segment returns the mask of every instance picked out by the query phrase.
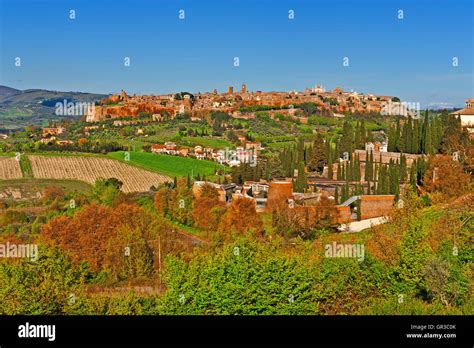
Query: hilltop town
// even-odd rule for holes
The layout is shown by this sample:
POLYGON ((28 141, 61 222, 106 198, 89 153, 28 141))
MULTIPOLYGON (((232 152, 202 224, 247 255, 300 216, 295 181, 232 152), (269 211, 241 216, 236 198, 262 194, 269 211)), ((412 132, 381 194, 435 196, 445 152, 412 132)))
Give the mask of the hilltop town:
POLYGON ((325 115, 334 116, 342 112, 357 113, 379 113, 382 109, 383 105, 390 102, 399 102, 399 98, 388 96, 380 96, 359 93, 352 91, 348 92, 337 86, 331 91, 327 91, 319 84, 312 88, 308 88, 301 92, 294 91, 286 92, 276 92, 248 91, 246 85, 242 84, 240 90, 235 90, 231 85, 226 93, 221 93, 217 91, 193 94, 186 92, 153 96, 129 96, 123 89, 120 94, 107 97, 100 100, 92 111, 87 114, 86 121, 92 122, 102 121, 108 118, 114 118, 126 116, 137 116, 143 112, 154 113, 157 120, 166 117, 172 118, 181 113, 188 113, 192 119, 204 118, 207 113, 214 111, 220 111, 228 113, 233 117, 251 118, 255 116, 253 111, 266 110, 258 106, 264 106, 269 110, 274 110, 292 115, 299 104, 312 103, 325 115))

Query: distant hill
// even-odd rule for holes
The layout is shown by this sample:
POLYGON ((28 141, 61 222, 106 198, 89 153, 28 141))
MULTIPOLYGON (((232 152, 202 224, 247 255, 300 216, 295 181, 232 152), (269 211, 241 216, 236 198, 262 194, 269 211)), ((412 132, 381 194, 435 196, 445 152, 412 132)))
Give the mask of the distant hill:
POLYGON ((3 132, 16 129, 20 129, 27 125, 38 125, 46 123, 52 120, 57 120, 62 118, 55 115, 55 103, 65 101, 69 102, 94 102, 105 97, 107 95, 90 93, 53 91, 40 89, 36 89, 20 90, 5 86, 0 86, 0 132, 3 132))
POLYGON ((19 90, 5 86, 0 86, 0 106, 4 106, 8 105, 13 106, 23 106, 31 104, 39 104, 43 105, 43 102, 50 100, 64 100, 80 102, 90 102, 98 100, 106 96, 102 94, 85 93, 79 92, 70 92, 54 91, 38 89, 19 90))
POLYGON ((5 98, 3 97, 8 97, 8 96, 16 94, 21 92, 21 90, 20 90, 5 86, 0 86, 0 99, 5 98))

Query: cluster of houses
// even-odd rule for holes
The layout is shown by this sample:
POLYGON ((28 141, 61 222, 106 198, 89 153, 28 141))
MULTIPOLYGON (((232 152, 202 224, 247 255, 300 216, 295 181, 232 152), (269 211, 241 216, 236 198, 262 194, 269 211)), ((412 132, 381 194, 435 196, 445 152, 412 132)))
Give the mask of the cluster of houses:
POLYGON ((100 104, 87 113, 86 118, 87 122, 95 122, 104 120, 108 118, 114 118, 126 116, 137 116, 142 112, 147 112, 158 115, 168 114, 174 117, 179 114, 186 113, 197 119, 202 119, 204 114, 213 111, 221 111, 231 114, 243 107, 266 105, 285 107, 309 102, 317 104, 321 108, 337 113, 344 112, 380 112, 385 104, 394 101, 393 96, 381 96, 359 93, 352 91, 344 91, 340 86, 331 91, 327 91, 319 85, 314 88, 308 88, 301 92, 293 91, 275 91, 271 92, 259 91, 249 91, 244 83, 241 88, 235 90, 231 85, 225 93, 219 93, 216 89, 212 92, 189 94, 190 93, 166 94, 156 96, 152 95, 130 96, 122 90, 121 94, 112 95, 102 100, 100 104))
MULTIPOLYGON (((233 201, 242 198, 246 198, 254 201, 256 212, 270 212, 281 209, 291 209, 303 219, 307 218, 308 214, 313 215, 317 213, 318 205, 323 197, 328 199, 334 201, 334 197, 326 190, 319 190, 316 192, 298 193, 293 191, 293 183, 292 178, 286 178, 282 179, 275 179, 269 182, 262 179, 259 181, 246 181, 241 185, 237 185, 233 183, 224 185, 203 181, 195 181, 193 187, 193 193, 195 197, 199 197, 205 184, 214 187, 217 191, 221 202, 229 204, 233 201)), ((361 219, 366 220, 388 215, 393 207, 394 195, 360 195, 352 197, 347 201, 333 207, 337 212, 335 223, 343 224, 357 220, 357 214, 355 213, 358 208, 355 202, 360 201, 359 209, 361 209, 361 219)))
POLYGON ((52 144, 54 143, 61 146, 72 145, 75 143, 71 140, 57 139, 57 135, 58 137, 66 132, 66 128, 62 126, 57 126, 59 127, 50 127, 42 128, 42 138, 39 140, 41 144, 52 144))
POLYGON ((215 161, 221 164, 230 166, 231 167, 238 166, 242 163, 251 163, 249 164, 257 163, 258 153, 261 149, 261 144, 254 142, 248 142, 243 145, 238 147, 235 149, 216 149, 199 145, 197 145, 191 148, 183 146, 178 147, 176 143, 169 141, 162 144, 155 144, 151 146, 151 152, 157 154, 164 154, 176 156, 189 157, 195 158, 199 160, 208 160, 215 161))

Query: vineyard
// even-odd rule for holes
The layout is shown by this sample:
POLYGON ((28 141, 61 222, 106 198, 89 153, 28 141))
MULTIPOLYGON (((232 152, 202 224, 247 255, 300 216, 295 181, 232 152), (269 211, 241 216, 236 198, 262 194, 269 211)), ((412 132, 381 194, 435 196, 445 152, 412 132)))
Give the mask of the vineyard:
POLYGON ((0 157, 0 179, 4 180, 9 179, 13 179, 22 178, 22 171, 21 171, 19 162, 13 157, 0 157))
POLYGON ((148 191, 151 186, 156 186, 170 180, 169 177, 131 166, 112 159, 92 157, 67 157, 29 156, 33 175, 34 178, 53 179, 73 179, 83 181, 93 185, 98 178, 116 178, 124 183, 122 189, 125 193, 133 192, 143 192, 148 191))

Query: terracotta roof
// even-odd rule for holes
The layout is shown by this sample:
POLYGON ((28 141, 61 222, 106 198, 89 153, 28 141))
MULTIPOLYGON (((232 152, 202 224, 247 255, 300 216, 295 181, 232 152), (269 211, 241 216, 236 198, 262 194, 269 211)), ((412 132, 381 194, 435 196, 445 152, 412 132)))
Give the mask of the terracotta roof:
POLYGON ((470 108, 463 108, 465 109, 458 110, 451 113, 451 114, 458 115, 474 115, 474 109, 470 108))

